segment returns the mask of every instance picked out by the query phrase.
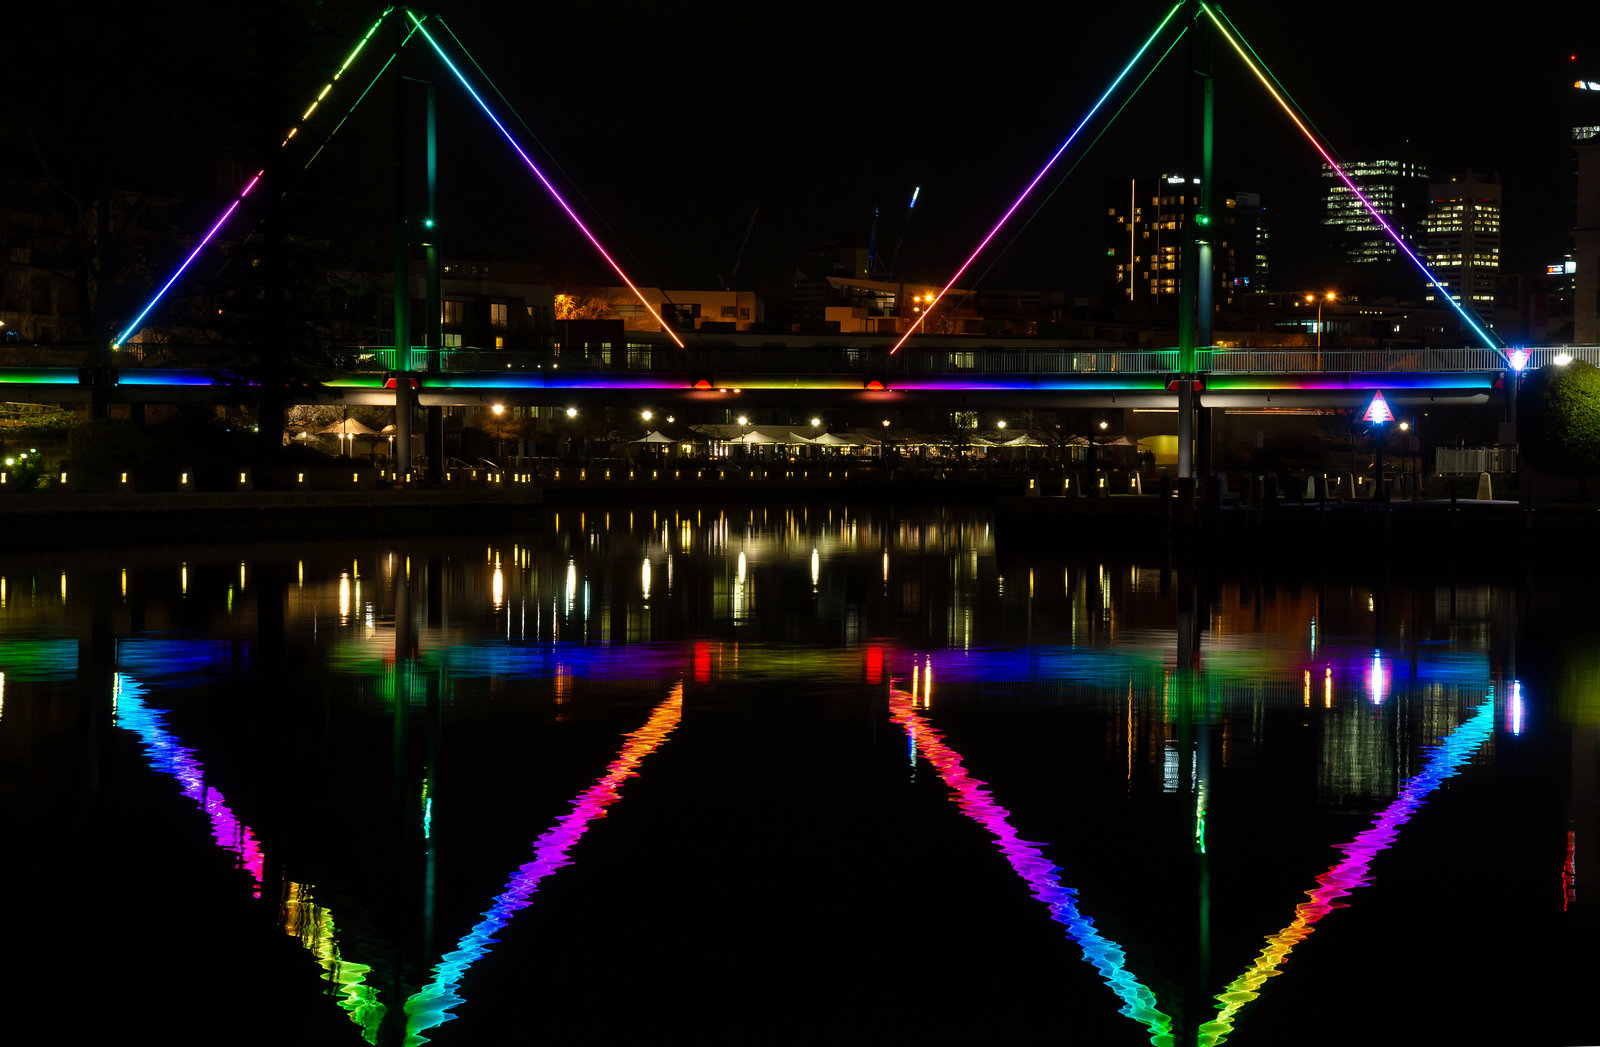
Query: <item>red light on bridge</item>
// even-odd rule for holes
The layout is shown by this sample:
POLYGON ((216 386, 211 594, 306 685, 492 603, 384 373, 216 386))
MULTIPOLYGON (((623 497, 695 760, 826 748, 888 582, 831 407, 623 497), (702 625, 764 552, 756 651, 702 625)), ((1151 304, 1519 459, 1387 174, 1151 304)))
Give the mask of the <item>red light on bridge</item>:
MULTIPOLYGON (((1193 391, 1198 392, 1205 390, 1205 385, 1203 380, 1197 378, 1193 380, 1193 391)), ((1180 379, 1173 379, 1168 382, 1166 387, 1168 391, 1174 392, 1178 391, 1180 379)))
MULTIPOLYGON (((385 381, 384 388, 387 390, 393 390, 397 388, 397 381, 395 377, 391 376, 385 381)), ((413 390, 420 388, 420 380, 414 377, 408 379, 410 388, 413 390)))
POLYGON ((703 378, 694 382, 692 388, 698 390, 709 390, 713 388, 712 383, 708 380, 703 378))
POLYGON ((866 382, 864 389, 872 391, 885 391, 886 387, 883 382, 877 379, 873 379, 866 382))

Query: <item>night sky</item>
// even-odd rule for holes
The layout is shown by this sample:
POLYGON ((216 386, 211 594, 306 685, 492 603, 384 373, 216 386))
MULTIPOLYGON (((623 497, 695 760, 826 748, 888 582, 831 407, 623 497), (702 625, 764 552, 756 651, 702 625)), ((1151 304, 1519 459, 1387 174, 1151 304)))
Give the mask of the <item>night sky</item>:
MULTIPOLYGON (((947 278, 1087 110, 1167 9, 1146 1, 1091 10, 1001 0, 964 9, 878 3, 767 7, 641 3, 518 5, 461 0, 436 7, 560 163, 551 173, 640 282, 710 288, 731 265, 753 208, 760 212, 740 270, 740 283, 786 275, 801 251, 867 231, 877 204, 881 248, 904 236, 899 268, 909 280, 947 278), (922 194, 908 227, 905 206, 914 185, 922 194)), ((1469 168, 1499 173, 1505 185, 1504 266, 1513 273, 1559 259, 1566 247, 1566 93, 1581 43, 1600 53, 1596 17, 1573 4, 1540 5, 1537 19, 1471 24, 1461 7, 1431 18, 1438 5, 1402 4, 1395 11, 1251 2, 1225 8, 1343 156, 1360 159, 1411 142, 1438 175, 1469 168)), ((52 90, 8 99, 3 143, 8 167, 36 168, 38 152, 55 158, 55 171, 107 165, 126 185, 146 181, 195 199, 197 210, 219 211, 218 161, 272 154, 283 131, 380 8, 294 1, 223 13, 194 4, 155 5, 137 23, 65 24, 68 14, 34 13, 35 37, 63 44, 15 56, 13 83, 50 83, 52 90), (32 125, 39 150, 18 129, 32 125)), ((1026 286, 1092 295, 1101 289, 1108 186, 1181 164, 1185 45, 1180 45, 1043 209, 1021 208, 1012 224, 1034 219, 1014 244, 1004 230, 974 268, 986 287, 1026 286)), ((474 106, 452 82, 441 89, 441 225, 448 254, 544 262, 555 279, 614 282, 474 106)), ((1275 265, 1286 285, 1322 282, 1314 269, 1318 156, 1219 41, 1217 92, 1218 186, 1260 192, 1275 221, 1275 265)), ((342 219, 341 236, 365 222, 372 246, 386 243, 393 100, 380 89, 296 192, 310 221, 342 219)), ((1126 93, 1120 93, 1040 186, 1052 190, 1126 93)))

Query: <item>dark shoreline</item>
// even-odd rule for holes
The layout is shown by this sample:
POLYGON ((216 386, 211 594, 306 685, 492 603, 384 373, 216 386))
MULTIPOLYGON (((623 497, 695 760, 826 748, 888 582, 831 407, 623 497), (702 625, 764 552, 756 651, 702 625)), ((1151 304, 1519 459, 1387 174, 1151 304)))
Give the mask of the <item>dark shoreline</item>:
POLYGON ((1391 569, 1501 571, 1534 564, 1562 564, 1574 574, 1592 573, 1586 546, 1600 530, 1600 506, 1583 504, 1529 505, 1512 501, 1274 502, 1256 508, 1230 502, 1218 508, 1199 505, 1186 517, 1177 501, 1153 495, 1100 498, 1026 497, 1015 480, 995 482, 881 481, 869 484, 792 484, 776 481, 729 484, 561 485, 477 489, 103 494, 60 492, 0 496, 0 523, 13 555, 27 548, 62 550, 194 544, 237 544, 409 537, 454 537, 543 528, 546 511, 625 505, 681 510, 768 502, 991 506, 1001 555, 1059 556, 1064 559, 1107 554, 1173 563, 1387 564, 1391 569))

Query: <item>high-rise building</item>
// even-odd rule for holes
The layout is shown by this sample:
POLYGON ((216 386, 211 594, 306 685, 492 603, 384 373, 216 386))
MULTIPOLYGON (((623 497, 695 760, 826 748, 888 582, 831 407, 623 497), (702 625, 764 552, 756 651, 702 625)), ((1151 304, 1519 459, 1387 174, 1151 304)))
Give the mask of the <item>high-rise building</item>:
MULTIPOLYGON (((1569 100, 1572 149, 1574 153, 1572 187, 1573 252, 1570 258, 1572 277, 1573 343, 1583 345, 1600 344, 1600 76, 1575 76, 1569 100)), ((1573 55, 1573 69, 1578 68, 1578 55, 1573 55)))
POLYGON ((1232 282, 1236 290, 1261 292, 1270 289, 1270 228, 1266 209, 1261 205, 1260 193, 1237 193, 1235 197, 1235 217, 1233 239, 1234 274, 1232 282))
MULTIPOLYGON (((1450 296, 1486 322, 1493 322, 1495 283, 1500 271, 1501 215, 1501 187, 1497 179, 1481 177, 1470 171, 1429 185, 1429 207, 1423 223, 1423 258, 1450 296)), ((1425 301, 1438 301, 1439 293, 1430 285, 1424 292, 1425 301)))
MULTIPOLYGON (((1115 294, 1132 302, 1148 304, 1177 299, 1182 273, 1182 246, 1187 236, 1187 214, 1194 208, 1199 179, 1189 180, 1180 175, 1164 175, 1154 180, 1133 180, 1113 190, 1108 208, 1109 240, 1107 253, 1115 294)), ((1217 306, 1231 304, 1236 264, 1233 242, 1238 202, 1233 196, 1220 196, 1212 203, 1218 213, 1213 216, 1212 235, 1214 274, 1213 301, 1217 306)))
MULTIPOLYGON (((1410 265, 1393 240, 1334 169, 1324 162, 1321 172, 1324 186, 1322 223, 1335 281, 1342 289, 1370 294, 1399 293, 1410 284, 1404 275, 1410 265)), ((1356 160, 1343 165, 1352 182, 1408 245, 1415 243, 1427 197, 1428 177, 1422 165, 1412 159, 1390 159, 1356 160)))

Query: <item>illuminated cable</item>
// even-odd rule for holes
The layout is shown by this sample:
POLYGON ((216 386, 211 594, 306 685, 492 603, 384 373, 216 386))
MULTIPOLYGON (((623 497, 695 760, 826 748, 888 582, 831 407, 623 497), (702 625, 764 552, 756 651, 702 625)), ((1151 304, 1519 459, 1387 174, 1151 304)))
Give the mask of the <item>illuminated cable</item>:
MULTIPOLYGON (((118 349, 138 329, 140 324, 237 208, 265 173, 263 168, 257 172, 237 195, 211 229, 130 324, 110 345, 113 350, 118 349)), ((332 77, 320 90, 298 122, 290 128, 280 144, 280 148, 286 147, 298 134, 300 127, 311 115, 354 61, 393 9, 388 6, 347 56, 332 77)))
POLYGON ((1153 63, 1144 77, 1102 127, 1099 131, 1025 221, 1019 227, 1004 247, 997 251, 990 263, 974 282, 974 288, 968 290, 952 308, 952 312, 959 309, 976 291, 976 285, 983 283, 1003 256, 1016 242, 1097 145, 1170 54, 1185 37, 1188 31, 1187 25, 1177 35, 1162 56, 1153 63))
POLYGON ((435 40, 421 24, 416 15, 408 10, 406 13, 446 65, 551 195, 562 209, 629 288, 679 348, 686 348, 684 343, 626 274, 524 150, 435 40))
MULTIPOLYGON (((1309 126, 1321 136, 1323 133, 1306 111, 1298 102, 1283 83, 1279 80, 1261 57, 1249 43, 1224 11, 1219 7, 1216 11, 1217 16, 1221 18, 1239 38, 1244 47, 1249 51, 1284 96, 1292 105, 1309 126)), ((1329 142, 1328 149, 1336 158, 1344 159, 1329 142)))
POLYGON ((1410 248, 1399 234, 1360 190, 1346 172, 1333 158, 1329 151, 1273 85, 1272 81, 1253 60, 1208 5, 1202 2, 1200 6, 1227 41, 1348 188, 1360 201, 1398 247, 1422 272, 1428 280, 1454 308, 1490 349, 1503 352, 1503 347, 1477 323, 1473 316, 1440 282, 1431 270, 1410 248))
POLYGON ((244 198, 257 183, 265 171, 258 171, 240 194, 229 205, 217 221, 157 293, 121 334, 112 343, 111 349, 117 349, 133 333, 138 330, 142 321, 172 286, 237 208, 244 198))
POLYGON ((1180 3, 1173 6, 1157 27, 1082 120, 1011 205, 966 261, 961 266, 929 305, 890 351, 890 356, 898 351, 983 250, 1083 129, 1153 43, 1184 4, 1180 3))

